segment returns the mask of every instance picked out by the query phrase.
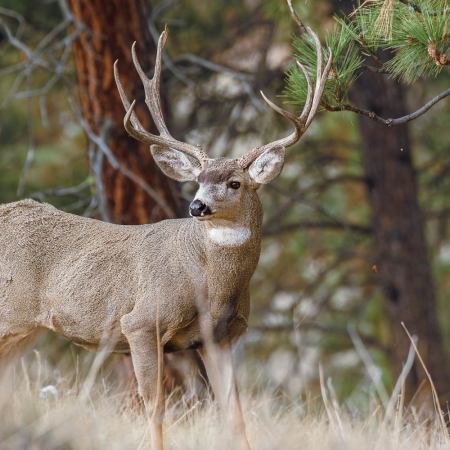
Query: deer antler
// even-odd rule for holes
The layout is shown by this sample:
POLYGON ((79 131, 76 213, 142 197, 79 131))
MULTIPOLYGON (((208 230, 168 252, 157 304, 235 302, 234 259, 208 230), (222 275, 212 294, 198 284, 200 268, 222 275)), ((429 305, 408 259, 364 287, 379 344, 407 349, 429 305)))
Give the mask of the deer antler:
POLYGON ((326 64, 323 68, 323 53, 322 46, 318 37, 314 31, 309 27, 305 27, 307 32, 312 36, 316 47, 317 55, 317 65, 315 86, 313 90, 310 76, 304 66, 297 60, 297 64, 305 76, 307 82, 308 88, 307 98, 303 109, 300 115, 298 116, 278 106, 266 97, 261 90, 261 94, 269 107, 293 123, 295 129, 292 133, 285 137, 259 147, 254 148, 238 159, 237 161, 240 166, 245 169, 259 156, 267 150, 276 147, 288 147, 296 143, 302 136, 311 123, 318 109, 332 63, 332 54, 329 48, 329 56, 326 64))
POLYGON ((160 85, 162 62, 162 52, 168 36, 168 32, 166 28, 161 34, 158 41, 157 52, 154 73, 152 79, 148 79, 143 70, 137 58, 135 46, 135 41, 132 46, 132 60, 144 87, 145 95, 145 102, 149 110, 160 135, 155 135, 145 130, 134 111, 135 99, 131 104, 126 94, 120 81, 117 66, 117 59, 114 64, 114 75, 117 87, 124 107, 126 112, 124 119, 124 126, 129 135, 140 141, 150 145, 154 144, 175 149, 194 157, 201 163, 208 158, 206 154, 200 147, 176 140, 169 132, 162 113, 160 95, 160 85))

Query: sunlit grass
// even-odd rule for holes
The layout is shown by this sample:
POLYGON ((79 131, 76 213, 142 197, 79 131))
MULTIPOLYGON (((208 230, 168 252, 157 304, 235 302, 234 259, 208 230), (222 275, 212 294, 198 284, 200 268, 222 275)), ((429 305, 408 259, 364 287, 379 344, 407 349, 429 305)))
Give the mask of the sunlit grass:
MULTIPOLYGON (((19 361, 0 380, 0 446, 1 450, 18 449, 76 449, 85 450, 149 448, 148 423, 144 414, 132 399, 129 391, 110 380, 110 376, 97 373, 95 381, 92 385, 92 371, 82 381, 76 373, 61 374, 41 362, 39 358, 32 357, 23 364, 19 361)), ((367 414, 338 405, 331 388, 323 383, 322 398, 311 401, 294 400, 288 401, 267 389, 253 390, 254 394, 241 393, 249 441, 253 449, 354 449, 401 450, 450 449, 450 440, 438 420, 411 411, 401 412, 401 397, 391 402, 393 407, 389 414, 374 398, 367 414)), ((165 428, 166 448, 188 450, 236 448, 234 436, 225 426, 215 405, 210 399, 190 402, 168 397, 165 428)))

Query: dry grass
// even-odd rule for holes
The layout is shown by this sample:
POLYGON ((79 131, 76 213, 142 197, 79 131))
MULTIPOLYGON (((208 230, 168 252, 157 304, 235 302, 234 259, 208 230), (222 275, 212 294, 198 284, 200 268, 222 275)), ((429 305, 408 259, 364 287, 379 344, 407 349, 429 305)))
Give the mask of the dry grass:
MULTIPOLYGON (((101 450, 148 449, 147 423, 144 416, 132 408, 127 394, 118 387, 113 387, 98 374, 93 384, 92 371, 81 383, 76 375, 72 380, 58 377, 52 370, 42 368, 42 364, 31 364, 28 360, 26 366, 19 363, 3 377, 0 383, 0 450, 15 449, 57 450, 64 449, 101 450), (56 388, 42 389, 51 380, 56 388)), ((347 411, 338 405, 332 394, 332 390, 323 387, 323 396, 318 407, 317 402, 293 402, 289 404, 272 393, 263 391, 258 394, 242 395, 248 434, 252 449, 321 449, 353 449, 358 450, 371 449, 388 450, 450 449, 450 442, 446 431, 441 428, 439 420, 423 420, 411 413, 401 414, 395 404, 389 417, 379 402, 375 402, 367 414, 347 411)), ((213 403, 209 401, 186 403, 169 399, 165 432, 167 448, 188 450, 213 449, 233 449, 233 437, 224 425, 213 403)))

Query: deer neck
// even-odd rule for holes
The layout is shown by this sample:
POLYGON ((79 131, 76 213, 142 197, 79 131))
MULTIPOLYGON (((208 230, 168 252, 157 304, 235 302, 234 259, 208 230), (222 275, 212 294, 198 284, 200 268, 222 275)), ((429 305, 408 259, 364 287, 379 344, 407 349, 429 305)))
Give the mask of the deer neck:
POLYGON ((219 219, 201 222, 200 225, 202 225, 207 253, 222 250, 228 250, 238 252, 241 250, 247 252, 250 247, 257 249, 259 254, 259 249, 261 237, 262 209, 258 196, 254 192, 254 197, 249 199, 247 203, 233 220, 219 219))
POLYGON ((196 288, 205 289, 209 303, 209 310, 212 318, 228 317, 231 310, 234 314, 237 310, 248 311, 248 286, 259 259, 261 238, 262 210, 260 202, 255 191, 254 197, 249 199, 247 207, 241 209, 239 216, 232 221, 218 220, 199 221, 195 219, 188 220, 192 233, 189 238, 190 246, 190 252, 194 251, 199 265, 190 264, 189 270, 195 270, 195 277, 199 282, 196 288))
MULTIPOLYGON (((218 219, 210 220, 184 219, 188 229, 184 231, 182 241, 191 262, 198 261, 202 268, 198 276, 202 277, 205 273, 209 277, 220 279, 225 278, 229 280, 230 276, 236 283, 238 277, 240 281, 248 282, 256 267, 260 253, 262 218, 262 208, 256 191, 247 201, 238 216, 231 220, 218 219)), ((197 265, 190 262, 190 269, 194 270, 197 265)))

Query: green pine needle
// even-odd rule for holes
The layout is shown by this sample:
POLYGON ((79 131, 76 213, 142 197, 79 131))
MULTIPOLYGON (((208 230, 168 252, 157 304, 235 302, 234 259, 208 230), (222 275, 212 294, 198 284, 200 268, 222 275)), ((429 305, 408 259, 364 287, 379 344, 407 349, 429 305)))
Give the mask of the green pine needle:
MULTIPOLYGON (((349 88, 356 77, 356 73, 363 62, 353 41, 351 33, 345 32, 339 27, 328 36, 326 40, 326 48, 323 50, 325 62, 329 56, 329 48, 332 52, 332 67, 327 81, 322 99, 322 106, 335 106, 339 104, 347 97, 349 88)), ((294 38, 293 45, 296 59, 304 65, 311 77, 312 83, 316 82, 317 57, 314 42, 310 36, 294 38)), ((301 108, 306 101, 307 95, 307 82, 305 77, 301 70, 295 65, 287 72, 287 86, 285 94, 289 102, 301 108)))
POLYGON ((384 65, 385 69, 395 77, 411 84, 421 77, 432 76, 437 76, 445 66, 445 62, 448 58, 450 46, 449 21, 450 8, 447 1, 432 1, 426 2, 422 0, 417 3, 421 10, 421 15, 408 8, 403 8, 402 20, 398 20, 391 41, 387 43, 387 48, 394 50, 395 54, 393 58, 384 65))
MULTIPOLYGON (((326 39, 326 46, 330 48, 333 54, 331 71, 327 81, 321 103, 322 107, 338 107, 347 101, 349 89, 361 71, 365 58, 392 76, 408 83, 413 83, 422 77, 437 76, 444 68, 448 67, 450 44, 449 23, 450 7, 447 0, 412 0, 413 4, 406 4, 399 0, 389 3, 385 0, 373 0, 363 4, 352 17, 346 20, 335 18, 336 26, 326 39), (391 55, 390 59, 380 67, 379 51, 384 51, 383 56, 391 55)), ((287 85, 284 94, 288 102, 301 108, 307 99, 307 84, 304 73, 295 65, 287 73, 287 85)), ((316 76, 316 52, 314 43, 309 34, 294 38, 293 45, 295 58, 305 66, 314 84, 316 76)), ((324 49, 324 60, 330 55, 328 49, 324 49)))

